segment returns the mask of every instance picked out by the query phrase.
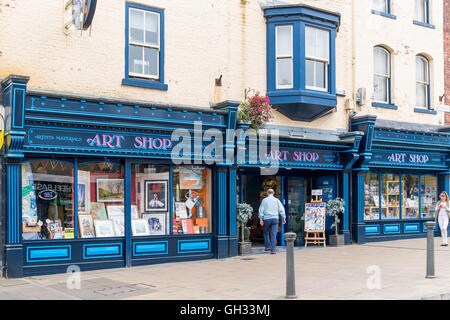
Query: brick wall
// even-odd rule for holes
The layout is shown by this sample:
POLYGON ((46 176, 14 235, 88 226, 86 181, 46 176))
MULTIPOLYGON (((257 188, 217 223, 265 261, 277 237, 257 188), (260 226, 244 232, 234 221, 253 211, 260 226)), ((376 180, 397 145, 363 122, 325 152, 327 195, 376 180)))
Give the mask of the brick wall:
MULTIPOLYGON (((445 104, 450 106, 450 0, 444 0, 444 58, 445 64, 444 68, 445 80, 445 104)), ((446 113, 445 118, 445 124, 450 126, 450 113, 446 113)))

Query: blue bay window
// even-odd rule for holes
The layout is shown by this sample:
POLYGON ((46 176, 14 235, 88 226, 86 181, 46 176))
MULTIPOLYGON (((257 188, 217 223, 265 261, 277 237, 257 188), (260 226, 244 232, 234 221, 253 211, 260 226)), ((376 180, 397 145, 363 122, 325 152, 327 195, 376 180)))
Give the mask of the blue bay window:
POLYGON ((122 82, 123 85, 128 85, 163 90, 167 90, 167 84, 164 83, 164 10, 152 8, 130 3, 126 3, 125 32, 125 77, 122 82))
POLYGON ((267 24, 267 89, 271 104, 285 115, 294 120, 309 121, 322 117, 336 107, 335 50, 335 38, 340 19, 339 14, 303 5, 283 5, 264 8, 267 24))

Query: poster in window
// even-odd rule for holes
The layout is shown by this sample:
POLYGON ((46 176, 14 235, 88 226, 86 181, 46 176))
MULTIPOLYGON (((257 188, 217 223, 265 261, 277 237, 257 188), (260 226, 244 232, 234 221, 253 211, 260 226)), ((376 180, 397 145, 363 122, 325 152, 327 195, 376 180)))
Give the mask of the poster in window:
POLYGON ((325 215, 326 203, 305 203, 305 231, 325 231, 325 215))
POLYGON ((192 189, 199 190, 203 188, 204 184, 202 177, 203 175, 204 168, 194 168, 190 169, 186 168, 181 168, 179 173, 180 177, 180 189, 192 189))
POLYGON ((80 234, 81 238, 90 238, 95 237, 94 229, 93 220, 91 215, 81 214, 79 216, 78 214, 79 222, 79 226, 80 234))
POLYGON ((90 200, 91 202, 90 195, 90 173, 87 171, 78 170, 78 188, 77 186, 78 191, 78 213, 90 213, 90 200))
POLYGON ((143 214, 142 218, 144 218, 148 221, 149 229, 149 233, 152 235, 164 235, 165 233, 166 225, 165 227, 165 222, 166 214, 162 213, 164 214, 143 214))
POLYGON ((149 212, 160 211, 168 211, 168 180, 146 180, 145 183, 145 211, 149 212))
POLYGON ((35 188, 32 170, 29 162, 27 162, 22 164, 22 219, 25 223, 34 224, 38 222, 37 208, 35 188))

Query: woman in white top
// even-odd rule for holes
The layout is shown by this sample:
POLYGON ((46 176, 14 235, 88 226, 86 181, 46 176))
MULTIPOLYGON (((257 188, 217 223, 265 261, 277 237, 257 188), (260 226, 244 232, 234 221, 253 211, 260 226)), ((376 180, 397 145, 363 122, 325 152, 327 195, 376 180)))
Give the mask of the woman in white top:
POLYGON ((440 193, 440 200, 437 204, 435 213, 436 217, 435 218, 439 225, 441 232, 442 242, 441 246, 448 246, 447 235, 447 229, 450 217, 450 206, 448 194, 444 191, 440 193))

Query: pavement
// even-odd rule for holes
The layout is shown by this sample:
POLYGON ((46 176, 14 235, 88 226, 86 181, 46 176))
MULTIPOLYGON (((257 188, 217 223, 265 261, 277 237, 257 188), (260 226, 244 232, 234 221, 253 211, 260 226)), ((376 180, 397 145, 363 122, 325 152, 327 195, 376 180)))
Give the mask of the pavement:
MULTIPOLYGON (((254 248, 251 255, 220 259, 213 259, 198 261, 169 263, 128 268, 121 268, 81 272, 79 278, 75 275, 62 274, 28 277, 21 279, 0 279, 0 299, 99 300, 135 299, 140 300, 266 300, 285 299, 286 289, 286 257, 285 248, 279 248, 279 253, 274 255, 263 252, 263 248, 254 248)), ((368 299, 372 300, 401 299, 427 299, 450 300, 450 246, 442 248, 440 238, 435 238, 435 279, 426 279, 426 238, 372 243, 339 247, 320 247, 296 248, 294 252, 296 288, 297 300, 327 300, 368 299)))

